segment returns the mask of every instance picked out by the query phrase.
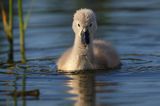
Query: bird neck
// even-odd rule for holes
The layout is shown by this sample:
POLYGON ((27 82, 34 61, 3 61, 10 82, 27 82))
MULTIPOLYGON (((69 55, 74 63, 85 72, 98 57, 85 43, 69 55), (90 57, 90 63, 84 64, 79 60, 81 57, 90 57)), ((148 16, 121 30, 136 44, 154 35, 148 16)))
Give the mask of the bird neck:
POLYGON ((77 38, 80 36, 75 36, 74 47, 73 45, 72 53, 71 55, 75 63, 75 66, 78 67, 79 70, 92 69, 93 67, 94 58, 93 53, 93 44, 92 39, 90 39, 90 43, 86 46, 85 47, 83 43, 82 45, 82 42, 80 38, 77 38))
POLYGON ((82 44, 81 39, 80 40, 79 36, 75 36, 74 44, 73 48, 73 52, 77 55, 81 55, 92 56, 93 54, 93 38, 90 38, 90 43, 89 44, 85 46, 86 45, 82 44))

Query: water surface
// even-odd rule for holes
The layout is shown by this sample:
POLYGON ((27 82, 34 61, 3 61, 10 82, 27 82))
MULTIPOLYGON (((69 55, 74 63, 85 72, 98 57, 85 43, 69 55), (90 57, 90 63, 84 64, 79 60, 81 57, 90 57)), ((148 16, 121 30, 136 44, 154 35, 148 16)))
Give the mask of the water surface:
MULTIPOLYGON (((14 36, 15 40, 14 45, 15 61, 17 61, 16 65, 12 67, 6 64, 0 65, 0 105, 17 106, 25 105, 28 106, 52 106, 61 105, 68 106, 72 105, 83 106, 108 106, 106 105, 115 106, 156 106, 160 104, 159 97, 160 99, 160 46, 160 29, 160 1, 158 0, 101 0, 103 1, 94 0, 90 4, 91 0, 84 0, 80 1, 76 0, 72 0, 68 1, 64 0, 38 0, 33 2, 26 0, 24 0, 24 14, 32 7, 32 12, 28 28, 26 32, 26 52, 28 61, 27 64, 23 65, 18 62, 20 59, 19 49, 18 22, 17 11, 15 15, 14 36), (68 75, 66 75, 56 72, 55 63, 57 59, 65 50, 71 46, 74 39, 74 34, 72 30, 72 16, 75 11, 82 7, 92 8, 96 12, 98 23, 98 29, 96 37, 102 39, 111 41, 116 48, 120 55, 123 65, 121 69, 102 72, 68 75), (33 91, 34 93, 25 95, 25 97, 21 96, 14 96, 13 93, 23 91, 33 91)), ((8 44, 2 29, 0 32, 0 63, 5 63, 7 59, 8 48, 8 44)), ((17 7, 15 2, 15 11, 17 7)))

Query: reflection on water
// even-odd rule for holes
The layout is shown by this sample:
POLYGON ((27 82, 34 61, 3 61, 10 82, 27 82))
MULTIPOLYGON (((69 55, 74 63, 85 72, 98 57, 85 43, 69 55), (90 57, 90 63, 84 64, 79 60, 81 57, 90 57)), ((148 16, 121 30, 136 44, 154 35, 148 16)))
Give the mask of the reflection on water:
POLYGON ((28 98, 29 97, 33 98, 31 99, 35 99, 37 100, 40 94, 39 95, 39 90, 37 89, 33 89, 29 90, 25 89, 27 88, 26 85, 27 87, 26 80, 26 72, 25 74, 24 70, 22 74, 18 74, 14 73, 9 69, 2 72, 2 70, 0 74, 4 75, 3 76, 1 80, 0 81, 1 88, 0 89, 0 96, 1 94, 0 101, 0 105, 5 106, 6 106, 6 104, 10 106, 19 106, 19 103, 22 106, 26 106, 26 101, 28 98))
MULTIPOLYGON (((104 103, 96 103, 97 99, 99 99, 102 97, 99 98, 99 94, 98 96, 97 93, 100 94, 105 94, 104 98, 102 95, 103 100, 107 95, 108 95, 112 93, 115 93, 117 89, 116 88, 118 85, 118 83, 105 81, 96 81, 96 73, 82 73, 84 74, 68 75, 66 76, 70 78, 72 78, 66 82, 66 85, 70 88, 72 88, 67 91, 67 93, 74 95, 74 96, 68 99, 73 100, 75 101, 74 106, 91 106, 100 105, 104 103)), ((108 105, 112 105, 109 103, 107 103, 107 99, 111 99, 109 98, 110 97, 106 98, 106 102, 104 104, 105 106, 108 105)))
MULTIPOLYGON (((18 105, 35 106, 57 106, 87 105, 108 106, 157 106, 160 104, 159 100, 160 96, 160 70, 160 45, 160 35, 160 13, 159 0, 100 0, 102 1, 94 0, 90 4, 90 0, 72 0, 68 1, 64 0, 36 0, 33 6, 31 17, 26 34, 26 53, 28 62, 22 65, 17 62, 14 67, 7 64, 1 64, 6 62, 8 50, 8 43, 5 38, 2 28, 2 22, 0 21, 0 96, 0 105, 5 106, 8 104, 10 106, 18 105), (80 7, 87 7, 91 8, 96 12, 98 21, 98 31, 96 37, 102 39, 111 41, 117 49, 120 54, 121 60, 123 64, 122 68, 118 70, 107 72, 100 72, 83 75, 64 75, 56 72, 55 65, 56 60, 65 50, 71 46, 74 38, 71 26, 72 22, 72 16, 76 9, 82 8, 80 7), (20 95, 24 86, 22 83, 23 81, 24 69, 26 69, 25 73, 26 77, 25 91, 30 93, 24 99, 20 96, 14 96, 18 98, 12 97, 14 90, 20 95), (30 92, 39 90, 40 95, 38 96, 31 95, 30 92)), ((17 13, 15 11, 14 36, 15 41, 14 44, 14 52, 16 61, 20 60, 19 47, 19 39, 18 20, 17 13)), ((24 4, 24 13, 26 13, 29 8, 31 3, 29 0, 23 0, 24 4)), ((14 8, 17 8, 16 3, 14 8)))
POLYGON ((75 100, 75 101, 74 105, 77 106, 94 106, 95 104, 95 76, 92 74, 82 74, 78 75, 70 75, 66 76, 71 78, 71 80, 69 80, 66 82, 67 86, 71 88, 72 89, 68 90, 68 93, 76 95, 77 96, 75 96, 70 99, 74 100, 75 100))

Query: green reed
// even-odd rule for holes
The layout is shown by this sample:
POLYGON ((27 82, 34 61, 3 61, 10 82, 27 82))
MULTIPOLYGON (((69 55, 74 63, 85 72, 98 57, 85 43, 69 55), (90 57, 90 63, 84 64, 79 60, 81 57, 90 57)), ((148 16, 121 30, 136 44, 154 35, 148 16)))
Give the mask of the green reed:
POLYGON ((23 13, 22 0, 18 0, 18 10, 19 22, 20 36, 20 46, 21 58, 21 62, 24 63, 26 62, 26 58, 25 49, 25 32, 24 34, 25 30, 24 28, 26 28, 24 26, 23 13))
POLYGON ((2 14, 2 18, 3 22, 4 30, 6 34, 7 39, 9 43, 9 48, 8 59, 8 63, 13 63, 14 59, 14 55, 13 42, 13 0, 9 0, 9 19, 7 19, 7 16, 2 3, 1 4, 2 14))
MULTIPOLYGON (((1 2, 0 0, 2 12, 2 17, 4 29, 6 36, 7 39, 9 43, 9 48, 8 59, 8 63, 13 63, 14 59, 14 48, 13 39, 14 41, 13 36, 13 17, 14 19, 13 12, 13 4, 14 0, 9 0, 9 12, 8 16, 3 6, 2 0, 1 2)), ((21 58, 21 62, 24 63, 26 62, 25 44, 25 32, 27 28, 28 23, 30 18, 32 6, 34 0, 31 1, 31 5, 30 10, 29 9, 27 16, 26 14, 26 18, 24 21, 23 12, 23 0, 18 0, 18 11, 19 25, 20 41, 20 50, 21 58)))

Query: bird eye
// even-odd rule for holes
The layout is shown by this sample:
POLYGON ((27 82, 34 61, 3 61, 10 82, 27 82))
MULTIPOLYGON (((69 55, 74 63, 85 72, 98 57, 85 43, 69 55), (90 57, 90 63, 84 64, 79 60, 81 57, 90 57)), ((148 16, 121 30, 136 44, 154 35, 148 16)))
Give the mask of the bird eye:
POLYGON ((89 26, 91 27, 92 26, 92 22, 89 26))
POLYGON ((78 27, 80 27, 80 24, 78 24, 78 27))

